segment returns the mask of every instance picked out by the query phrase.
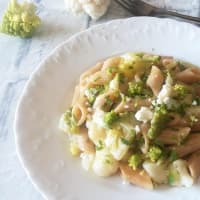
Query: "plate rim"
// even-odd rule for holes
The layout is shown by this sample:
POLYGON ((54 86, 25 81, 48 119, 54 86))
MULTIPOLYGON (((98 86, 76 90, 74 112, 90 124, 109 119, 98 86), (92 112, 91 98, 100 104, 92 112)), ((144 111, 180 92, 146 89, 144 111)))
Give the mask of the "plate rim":
POLYGON ((26 162, 23 153, 20 148, 20 132, 18 129, 18 120, 20 116, 20 111, 19 113, 20 108, 22 105, 26 92, 29 88, 30 84, 35 77, 42 69, 46 67, 45 63, 47 62, 49 58, 55 54, 58 50, 64 46, 69 44, 78 37, 99 28, 104 27, 110 24, 121 23, 126 23, 130 20, 151 20, 164 23, 171 22, 169 23, 179 24, 177 25, 182 26, 186 25, 191 28, 200 31, 200 28, 193 24, 188 23, 183 21, 179 21, 174 19, 168 18, 164 18, 140 16, 135 16, 133 17, 116 19, 112 20, 102 23, 94 25, 86 29, 76 33, 60 43, 43 58, 32 72, 31 72, 29 77, 27 81, 24 86, 19 98, 18 98, 14 116, 13 128, 14 138, 16 153, 21 165, 25 172, 28 178, 33 185, 36 190, 40 193, 43 198, 48 200, 48 198, 44 191, 39 187, 37 181, 35 181, 35 179, 31 174, 25 163, 26 162))

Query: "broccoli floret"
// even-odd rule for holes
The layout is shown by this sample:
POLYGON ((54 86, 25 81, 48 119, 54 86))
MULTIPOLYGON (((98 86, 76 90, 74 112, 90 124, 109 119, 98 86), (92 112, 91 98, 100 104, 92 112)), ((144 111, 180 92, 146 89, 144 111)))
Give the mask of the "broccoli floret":
POLYGON ((151 124, 150 129, 149 129, 147 134, 150 139, 154 139, 164 127, 165 127, 169 120, 170 119, 167 108, 165 104, 161 104, 163 105, 157 105, 155 108, 154 114, 153 115, 153 119, 151 120, 151 124))
POLYGON ((143 81, 140 81, 136 82, 129 82, 128 87, 128 96, 132 97, 139 96, 144 97, 151 96, 152 94, 152 92, 148 89, 145 87, 145 82, 143 81))
POLYGON ((104 121, 107 126, 110 127, 114 124, 113 123, 117 122, 120 118, 119 114, 118 114, 112 110, 112 111, 106 113, 104 117, 104 121))
POLYGON ((185 97, 188 93, 189 92, 187 87, 185 85, 181 84, 175 84, 174 89, 174 90, 176 94, 175 94, 177 98, 182 99, 186 98, 185 97))
POLYGON ((142 158, 142 154, 136 153, 138 154, 134 154, 129 158, 128 162, 129 166, 133 168, 135 170, 140 166, 143 160, 142 158))
POLYGON ((63 118, 64 116, 64 121, 68 130, 66 131, 69 131, 71 133, 77 133, 79 132, 79 128, 77 124, 77 120, 75 118, 72 114, 72 109, 69 109, 64 113, 63 118))
POLYGON ((162 151, 160 147, 156 146, 152 146, 152 148, 151 146, 147 154, 147 155, 150 159, 152 162, 156 162, 161 156, 162 155, 162 151))
POLYGON ((95 101, 97 96, 102 93, 105 89, 106 88, 102 85, 97 85, 99 86, 89 88, 86 90, 85 94, 87 97, 88 101, 92 106, 94 102, 95 101))
POLYGON ((130 82, 128 85, 128 95, 132 97, 139 95, 139 96, 143 96, 144 94, 144 86, 143 82, 139 81, 141 82, 130 82))
POLYGON ((17 36, 19 36, 23 38, 31 37, 36 28, 41 24, 41 20, 40 19, 36 14, 36 8, 34 4, 32 3, 25 2, 21 4, 20 4, 15 0, 11 0, 5 13, 4 14, 1 26, 0 27, 1 32, 12 35, 17 36))

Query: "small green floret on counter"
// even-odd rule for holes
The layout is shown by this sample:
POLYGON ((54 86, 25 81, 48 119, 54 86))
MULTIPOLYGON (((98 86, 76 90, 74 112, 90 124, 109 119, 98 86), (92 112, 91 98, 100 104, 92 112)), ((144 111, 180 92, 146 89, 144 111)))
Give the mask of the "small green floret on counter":
POLYGON ((183 99, 188 93, 189 92, 187 87, 185 85, 181 84, 175 84, 174 89, 175 92, 177 97, 183 99))
POLYGON ((106 113, 104 117, 104 121, 107 126, 110 127, 116 122, 120 119, 120 118, 119 114, 118 114, 112 110, 112 111, 106 113))
POLYGON ((160 147, 156 146, 152 146, 152 148, 151 146, 147 154, 149 158, 152 162, 156 162, 161 156, 162 155, 162 151, 160 147))
POLYGON ((150 129, 149 129, 147 134, 150 139, 154 139, 166 125, 167 124, 169 120, 169 116, 167 108, 165 104, 160 105, 156 106, 152 121, 151 120, 151 124, 150 129))
POLYGON ((96 99, 97 96, 102 93, 105 89, 106 88, 102 85, 99 85, 95 87, 88 88, 85 93, 87 97, 89 103, 92 105, 96 99))
POLYGON ((41 24, 41 20, 40 19, 36 14, 36 7, 33 3, 25 2, 21 4, 20 4, 15 0, 11 0, 6 11, 5 12, 3 16, 2 22, 0 27, 0 31, 4 33, 9 34, 14 36, 18 36, 24 38, 31 37, 33 34, 36 28, 41 24))
POLYGON ((79 128, 77 124, 77 120, 75 118, 72 114, 72 109, 69 109, 64 113, 63 118, 64 116, 64 121, 68 130, 66 130, 70 132, 68 133, 77 133, 79 132, 79 128))
POLYGON ((136 153, 138 154, 134 154, 129 158, 128 162, 129 166, 133 168, 135 170, 140 166, 143 160, 142 158, 142 154, 136 153))

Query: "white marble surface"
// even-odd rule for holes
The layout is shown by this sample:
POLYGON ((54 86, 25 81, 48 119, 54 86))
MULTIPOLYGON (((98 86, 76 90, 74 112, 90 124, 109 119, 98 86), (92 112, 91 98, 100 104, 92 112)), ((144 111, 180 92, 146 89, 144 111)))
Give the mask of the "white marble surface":
MULTIPOLYGON (((0 186, 0 200, 40 200, 43 198, 35 189, 27 177, 18 160, 15 150, 15 146, 13 128, 13 122, 17 101, 25 84, 31 73, 37 66, 48 54, 56 46, 61 42, 65 40, 75 33, 85 29, 95 24, 102 23, 109 20, 120 18, 128 17, 132 16, 114 2, 112 2, 107 14, 98 21, 91 21, 89 17, 84 15, 78 16, 74 16, 64 10, 64 5, 63 0, 59 1, 41 0, 35 0, 39 8, 39 15, 41 16, 43 23, 40 29, 36 33, 34 37, 30 39, 21 39, 1 34, 0 35, 0 105, 0 186)), ((159 6, 196 16, 200 16, 200 4, 199 0, 145 0, 159 6)), ((6 0, 0 0, 0 17, 1 17, 8 1, 6 0)))

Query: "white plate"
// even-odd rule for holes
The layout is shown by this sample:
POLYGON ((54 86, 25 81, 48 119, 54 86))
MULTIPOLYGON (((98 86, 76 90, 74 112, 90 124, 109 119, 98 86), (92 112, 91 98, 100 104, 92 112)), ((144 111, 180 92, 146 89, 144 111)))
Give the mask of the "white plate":
POLYGON ((61 114, 70 103, 71 99, 72 90, 76 81, 84 70, 91 66, 100 60, 113 55, 128 51, 140 51, 151 52, 157 54, 172 55, 179 59, 185 60, 200 66, 200 29, 192 25, 167 19, 162 19, 142 17, 113 21, 92 28, 76 35, 58 47, 39 67, 32 75, 22 95, 16 114, 15 128, 16 136, 16 142, 18 154, 26 171, 33 182, 46 198, 54 200, 105 200, 109 199, 122 200, 140 199, 156 200, 160 199, 165 200, 173 198, 177 200, 184 199, 199 199, 200 193, 199 186, 195 186, 191 188, 182 188, 160 189, 153 191, 147 191, 140 188, 128 185, 122 185, 121 177, 115 177, 103 179, 97 177, 91 173, 87 173, 81 169, 80 159, 71 157, 68 150, 66 137, 58 129, 58 121, 61 114))

